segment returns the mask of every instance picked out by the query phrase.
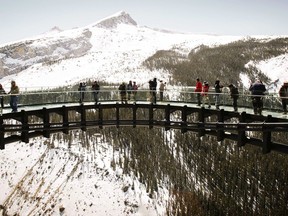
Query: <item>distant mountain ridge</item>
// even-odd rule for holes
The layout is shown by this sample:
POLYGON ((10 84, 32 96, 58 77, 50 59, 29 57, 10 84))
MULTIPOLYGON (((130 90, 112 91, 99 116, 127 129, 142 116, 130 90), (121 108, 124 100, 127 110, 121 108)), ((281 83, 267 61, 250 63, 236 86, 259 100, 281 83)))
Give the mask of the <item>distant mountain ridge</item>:
MULTIPOLYGON (((61 31, 55 27, 53 34, 45 34, 26 40, 21 41, 0 47, 0 75, 1 81, 4 86, 9 86, 10 81, 14 78, 20 86, 30 86, 39 87, 48 86, 53 87, 74 84, 80 81, 91 79, 95 79, 107 82, 117 82, 126 81, 132 79, 140 83, 146 83, 151 77, 155 77, 168 80, 170 76, 169 72, 161 70, 152 70, 144 66, 143 62, 148 58, 160 50, 171 50, 186 58, 191 50, 201 45, 212 46, 216 46, 239 40, 244 40, 246 37, 238 36, 227 36, 205 35, 185 34, 138 26, 136 21, 132 19, 130 15, 123 10, 115 14, 90 25, 75 29, 61 31), (53 80, 53 82, 47 82, 47 80, 53 80)), ((267 40, 274 37, 268 36, 260 37, 267 40)))

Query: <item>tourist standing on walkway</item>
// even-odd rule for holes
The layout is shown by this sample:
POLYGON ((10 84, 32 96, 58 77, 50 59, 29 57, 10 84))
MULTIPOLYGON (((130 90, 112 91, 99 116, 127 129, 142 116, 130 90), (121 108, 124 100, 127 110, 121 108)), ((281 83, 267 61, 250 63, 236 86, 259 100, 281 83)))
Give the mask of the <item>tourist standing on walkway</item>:
POLYGON ((202 87, 202 83, 201 83, 199 78, 197 78, 196 81, 196 87, 194 92, 196 92, 197 100, 197 105, 200 106, 201 104, 201 97, 202 87))
POLYGON ((149 81, 149 87, 152 100, 150 101, 155 104, 156 104, 156 98, 157 82, 157 78, 153 78, 155 79, 149 81))
POLYGON ((4 96, 2 95, 6 94, 6 93, 3 87, 2 88, 2 84, 0 84, 0 100, 2 110, 4 107, 4 96))
POLYGON ((237 99, 238 101, 239 96, 239 92, 237 87, 232 84, 231 84, 228 86, 230 91, 230 95, 233 101, 232 106, 233 104, 234 111, 237 112, 238 110, 237 99))
POLYGON ((138 86, 134 80, 133 83, 133 87, 132 85, 133 89, 133 96, 135 102, 137 99, 137 94, 138 86))
POLYGON ((284 82, 279 91, 279 95, 281 98, 283 110, 284 114, 287 114, 287 110, 288 96, 288 82, 284 82))
POLYGON ((126 86, 124 82, 121 84, 120 85, 118 89, 120 94, 121 102, 123 105, 124 101, 127 105, 127 100, 126 93, 127 95, 126 86))
POLYGON ((259 80, 258 80, 250 86, 249 90, 251 91, 252 95, 252 101, 254 112, 254 114, 258 114, 262 115, 263 105, 263 99, 264 93, 266 90, 266 88, 264 84, 259 80))
POLYGON ((127 89, 128 99, 129 101, 131 98, 132 91, 133 89, 133 85, 131 80, 130 80, 127 85, 127 89))
POLYGON ((83 103, 86 89, 86 84, 81 82, 79 85, 78 90, 80 93, 79 103, 83 103))
POLYGON ((166 84, 166 82, 163 82, 161 79, 160 84, 159 90, 160 92, 160 101, 163 101, 163 96, 166 84))
POLYGON ((11 81, 11 88, 9 92, 7 93, 10 94, 11 94, 10 99, 10 107, 12 108, 12 112, 17 112, 18 110, 18 101, 19 87, 17 86, 15 81, 11 81))
POLYGON ((209 83, 205 81, 204 80, 201 94, 203 98, 202 108, 203 106, 204 108, 206 103, 208 104, 208 108, 211 108, 211 105, 208 92, 209 92, 209 83))
POLYGON ((215 97, 215 103, 216 109, 221 109, 219 108, 220 104, 220 96, 222 92, 223 85, 220 84, 220 80, 216 80, 215 83, 214 87, 215 89, 215 94, 216 92, 215 97))
POLYGON ((97 104, 98 103, 99 97, 100 86, 97 81, 93 81, 95 82, 92 84, 92 88, 95 104, 97 104))

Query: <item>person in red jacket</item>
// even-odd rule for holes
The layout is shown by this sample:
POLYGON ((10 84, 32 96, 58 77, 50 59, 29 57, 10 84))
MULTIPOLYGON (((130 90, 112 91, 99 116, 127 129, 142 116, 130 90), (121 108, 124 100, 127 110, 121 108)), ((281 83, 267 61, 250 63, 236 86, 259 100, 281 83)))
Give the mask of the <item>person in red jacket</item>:
POLYGON ((197 78, 196 81, 196 86, 195 90, 197 98, 197 102, 198 104, 196 105, 200 106, 201 104, 201 97, 202 87, 202 83, 201 83, 199 78, 197 78))
POLYGON ((206 101, 208 104, 208 108, 211 108, 211 105, 208 92, 209 92, 209 83, 205 81, 203 83, 202 90, 201 94, 203 98, 203 102, 202 106, 205 107, 206 101))

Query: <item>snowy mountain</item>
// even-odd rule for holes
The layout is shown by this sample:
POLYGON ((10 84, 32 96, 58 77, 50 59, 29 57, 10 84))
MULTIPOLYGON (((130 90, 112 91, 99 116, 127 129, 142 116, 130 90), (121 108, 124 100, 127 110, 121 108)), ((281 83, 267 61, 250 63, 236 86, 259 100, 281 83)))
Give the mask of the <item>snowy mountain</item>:
POLYGON ((163 71, 151 71, 142 66, 142 62, 158 50, 174 50, 186 55, 194 48, 202 44, 210 46, 214 46, 231 42, 236 40, 243 39, 242 37, 234 36, 197 35, 176 33, 154 30, 150 28, 138 26, 134 20, 126 12, 119 12, 114 15, 95 23, 82 28, 79 28, 46 35, 46 34, 26 40, 13 43, 0 47, 0 77, 2 77, 1 83, 8 87, 11 79, 16 80, 19 86, 26 87, 61 86, 79 82, 80 80, 93 79, 110 82, 116 82, 127 81, 132 79, 139 83, 147 82, 152 77, 157 77, 165 79, 170 75, 163 71), (48 84, 47 80, 54 80, 48 84))
MULTIPOLYGON (((120 82, 132 79, 141 84, 146 82, 153 77, 164 79, 168 79, 169 74, 164 71, 150 71, 146 67, 142 66, 142 62, 159 50, 173 50, 187 56, 189 52, 200 45, 215 46, 222 44, 226 44, 238 40, 245 39, 245 37, 233 36, 199 35, 170 32, 138 26, 136 22, 126 13, 122 11, 97 22, 81 28, 63 31, 57 28, 53 30, 53 34, 45 34, 26 40, 13 43, 0 47, 0 71, 1 83, 5 86, 9 87, 10 80, 16 80, 19 86, 25 87, 51 87, 67 85, 76 83, 82 80, 92 79, 109 82, 120 82), (53 80, 53 82, 47 82, 47 80, 53 80)), ((281 74, 288 71, 286 67, 283 72, 282 66, 278 63, 275 63, 274 69, 281 74)), ((278 37, 277 36, 258 36, 254 38, 270 39, 278 37)), ((279 78, 278 75, 274 71, 273 76, 279 78)))
MULTIPOLYGON (((114 153, 112 147, 96 134, 94 138, 88 141, 94 147, 89 149, 83 148, 79 142, 80 131, 73 141, 68 143, 61 135, 57 141, 50 139, 36 139, 28 144, 20 143, 14 143, 5 146, 5 150, 0 151, 1 179, 0 210, 10 215, 75 215, 164 215, 168 192, 164 188, 153 197, 149 197, 145 190, 145 185, 141 184, 135 176, 122 175, 122 169, 111 169, 112 158, 122 156, 114 153), (48 147, 53 144, 53 148, 48 147)), ((0 46, 0 81, 5 89, 9 89, 11 79, 15 80, 21 89, 55 87, 74 84, 80 81, 91 79, 115 83, 131 80, 135 80, 139 84, 146 84, 149 79, 155 77, 168 80, 170 74, 163 70, 155 70, 151 71, 142 65, 143 61, 160 50, 172 50, 187 56, 190 51, 201 45, 214 46, 225 44, 246 38, 238 36, 223 36, 186 34, 155 29, 139 26, 126 12, 122 11, 90 25, 80 28, 63 31, 57 28, 38 36, 25 40, 0 46)), ((279 79, 283 80, 288 79, 288 54, 261 62, 250 62, 249 64, 255 65, 274 80, 279 79)), ((279 36, 258 36, 254 38, 272 39, 279 36)))

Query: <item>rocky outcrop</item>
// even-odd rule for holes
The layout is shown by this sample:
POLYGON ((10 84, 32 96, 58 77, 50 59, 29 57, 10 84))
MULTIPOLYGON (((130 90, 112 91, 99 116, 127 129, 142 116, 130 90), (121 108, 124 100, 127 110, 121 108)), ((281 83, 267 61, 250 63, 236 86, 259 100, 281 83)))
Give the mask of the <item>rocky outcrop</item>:
POLYGON ((133 20, 129 14, 123 11, 122 11, 118 13, 99 22, 95 25, 94 26, 102 28, 106 28, 109 29, 114 28, 118 26, 118 24, 123 24, 134 25, 134 26, 138 24, 133 20))
POLYGON ((48 38, 44 38, 33 40, 25 41, 8 45, 0 48, 0 78, 8 75, 17 73, 25 69, 34 64, 41 63, 46 63, 50 64, 56 60, 58 61, 63 59, 79 57, 84 55, 90 50, 92 46, 89 40, 92 34, 88 29, 85 29, 81 35, 76 37, 65 37, 60 39, 48 38), (37 43, 42 45, 41 46, 33 45, 37 43))

